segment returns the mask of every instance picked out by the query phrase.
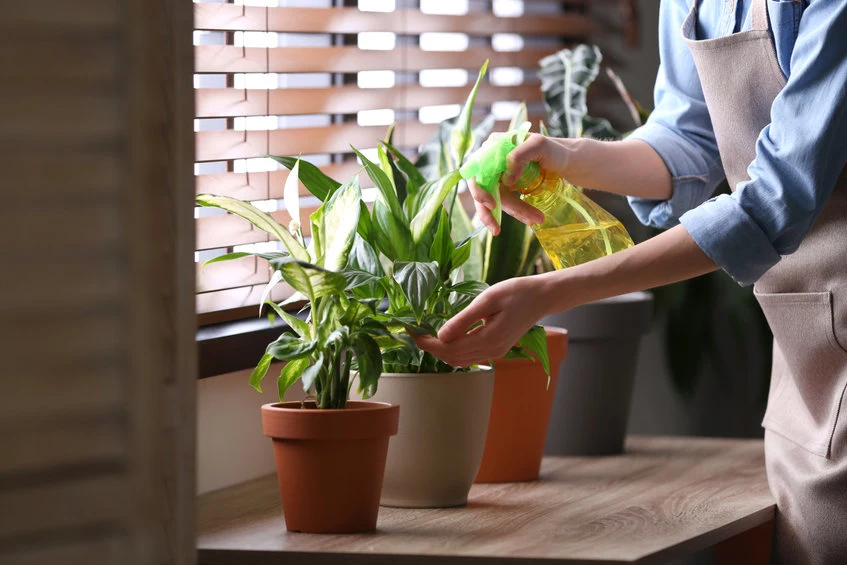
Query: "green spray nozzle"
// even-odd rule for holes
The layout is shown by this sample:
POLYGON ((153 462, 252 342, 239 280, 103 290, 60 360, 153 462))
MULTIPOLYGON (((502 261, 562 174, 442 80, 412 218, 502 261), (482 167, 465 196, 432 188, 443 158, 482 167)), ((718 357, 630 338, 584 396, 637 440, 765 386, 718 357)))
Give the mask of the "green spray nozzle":
MULTIPOLYGON (((477 186, 491 194, 495 201, 495 209, 491 212, 499 225, 502 214, 499 179, 507 167, 507 155, 527 137, 531 123, 525 121, 519 128, 490 139, 485 144, 472 154, 462 166, 459 171, 462 178, 467 180, 473 178, 477 186)), ((534 177, 538 171, 538 165, 530 162, 525 169, 522 178, 531 172, 534 177)))

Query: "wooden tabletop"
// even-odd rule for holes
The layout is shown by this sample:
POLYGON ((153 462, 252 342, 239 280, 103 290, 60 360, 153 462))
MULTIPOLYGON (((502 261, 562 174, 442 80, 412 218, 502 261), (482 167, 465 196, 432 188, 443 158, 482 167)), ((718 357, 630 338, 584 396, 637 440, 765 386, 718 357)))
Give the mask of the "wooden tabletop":
POLYGON ((474 485, 467 508, 407 510, 381 507, 377 533, 348 535, 324 535, 289 533, 284 528, 276 480, 272 476, 201 496, 198 505, 198 544, 200 565, 263 565, 273 563, 297 564, 394 565, 433 563, 440 565, 481 564, 592 563, 657 563, 695 552, 769 522, 775 509, 766 482, 762 441, 756 440, 714 439, 687 437, 630 437, 624 455, 607 457, 545 457, 539 482, 474 485))

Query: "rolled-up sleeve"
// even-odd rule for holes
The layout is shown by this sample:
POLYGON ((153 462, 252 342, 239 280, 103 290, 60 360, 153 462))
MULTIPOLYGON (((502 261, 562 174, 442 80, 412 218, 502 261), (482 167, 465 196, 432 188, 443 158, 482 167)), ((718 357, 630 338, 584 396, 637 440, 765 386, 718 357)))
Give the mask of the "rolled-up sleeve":
POLYGON ((757 139, 755 159, 748 168, 749 181, 740 182, 732 195, 722 195, 706 202, 683 215, 680 220, 704 252, 741 284, 752 284, 784 256, 795 251, 820 214, 847 162, 847 34, 847 2, 832 2, 813 0, 803 13, 790 63, 791 73, 786 85, 773 102, 770 124, 764 128, 757 139))
POLYGON ((659 25, 659 42, 661 61, 655 88, 655 108, 647 122, 627 138, 640 140, 650 145, 663 160, 672 177, 672 197, 666 201, 629 197, 630 205, 641 222, 654 227, 668 228, 677 224, 683 214, 707 200, 724 177, 716 141, 693 59, 681 36, 680 30, 690 7, 686 0, 664 0, 661 5, 659 25))

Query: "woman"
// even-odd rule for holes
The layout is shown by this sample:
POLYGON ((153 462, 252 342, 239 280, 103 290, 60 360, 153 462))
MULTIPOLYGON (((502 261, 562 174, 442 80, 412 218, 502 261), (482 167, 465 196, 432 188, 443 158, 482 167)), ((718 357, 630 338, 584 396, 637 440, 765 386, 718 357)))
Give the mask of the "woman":
MULTIPOLYGON (((660 30, 661 65, 656 85, 656 107, 647 124, 621 142, 531 137, 510 155, 509 168, 503 177, 503 209, 526 223, 540 222, 544 216, 507 190, 527 162, 534 160, 580 186, 626 194, 642 222, 671 229, 624 252, 561 271, 507 281, 491 287, 441 329, 437 338, 418 337, 419 346, 457 366, 499 357, 540 317, 598 299, 670 283, 723 269, 742 285, 752 284, 775 336, 772 384, 764 422, 767 474, 778 507, 773 557, 779 563, 847 563, 847 295, 847 2, 839 0, 665 0, 661 7, 660 30), (708 199, 722 178, 727 177, 734 194, 708 199), (475 332, 465 332, 480 319, 486 324, 475 332)), ((490 213, 494 199, 473 185, 471 190, 479 216, 493 233, 499 230, 490 213)))

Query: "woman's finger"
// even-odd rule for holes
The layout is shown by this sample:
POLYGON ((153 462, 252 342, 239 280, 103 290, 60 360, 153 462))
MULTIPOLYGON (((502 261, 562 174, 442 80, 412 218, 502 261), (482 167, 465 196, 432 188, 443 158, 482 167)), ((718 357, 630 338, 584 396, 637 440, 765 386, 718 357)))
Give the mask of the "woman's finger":
POLYGON ((520 199, 514 192, 505 189, 501 191, 501 198, 503 210, 509 214, 527 225, 539 224, 545 221, 545 215, 540 210, 520 199))
POLYGON ((495 295, 488 290, 476 297, 467 307, 445 323, 438 333, 438 339, 445 343, 449 343, 465 335, 470 328, 475 324, 497 313, 499 309, 495 295))
POLYGON ((535 161, 542 165, 545 159, 544 150, 546 141, 544 137, 539 134, 530 134, 526 139, 508 154, 506 170, 502 177, 503 183, 510 187, 516 182, 523 172, 525 167, 529 162, 535 161))
POLYGON ((493 210, 496 205, 494 198, 490 193, 482 189, 476 184, 475 179, 472 178, 467 180, 469 191, 475 202, 479 203, 489 210, 493 210))

